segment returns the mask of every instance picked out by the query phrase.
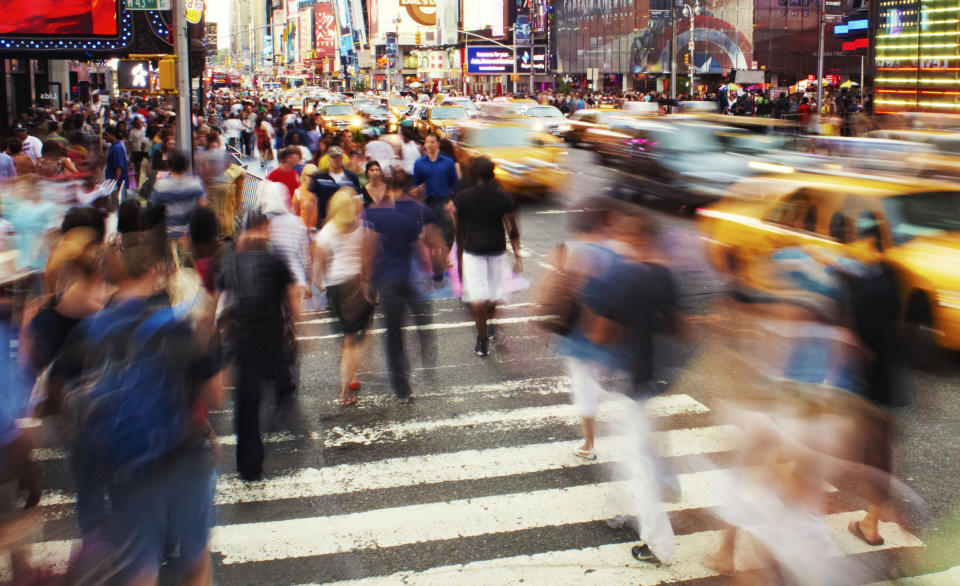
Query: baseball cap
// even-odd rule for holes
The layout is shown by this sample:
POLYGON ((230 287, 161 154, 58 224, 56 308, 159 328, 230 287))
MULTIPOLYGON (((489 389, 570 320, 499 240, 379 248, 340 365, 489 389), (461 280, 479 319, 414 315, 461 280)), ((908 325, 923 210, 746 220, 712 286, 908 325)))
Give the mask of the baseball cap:
POLYGON ((333 156, 342 156, 344 153, 342 149, 338 146, 332 146, 327 150, 327 154, 332 157, 333 156))
POLYGON ((21 130, 25 131, 29 129, 27 127, 23 122, 17 121, 14 126, 14 130, 18 130, 17 131, 21 130))

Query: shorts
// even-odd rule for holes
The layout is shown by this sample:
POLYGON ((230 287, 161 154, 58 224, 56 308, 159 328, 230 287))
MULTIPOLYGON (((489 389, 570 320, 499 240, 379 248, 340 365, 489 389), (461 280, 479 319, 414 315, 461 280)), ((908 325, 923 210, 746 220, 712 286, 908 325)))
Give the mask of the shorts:
POLYGON ((568 356, 565 360, 566 369, 572 380, 572 389, 574 407, 577 414, 581 417, 596 417, 598 409, 599 398, 606 393, 600 381, 605 369, 599 363, 579 360, 568 356))
POLYGON ((337 285, 328 285, 326 289, 328 306, 337 318, 337 332, 346 335, 354 335, 365 331, 369 326, 373 312, 374 306, 365 300, 356 298, 360 293, 359 289, 351 283, 346 283, 337 285))
POLYGON ((462 263, 462 285, 463 289, 462 300, 469 303, 477 303, 487 301, 499 301, 503 299, 502 284, 505 271, 505 252, 494 255, 478 255, 464 252, 462 263))
POLYGON ((86 576, 114 575, 119 577, 118 583, 124 583, 146 571, 156 571, 164 557, 172 573, 180 576, 192 569, 206 551, 213 519, 213 502, 216 485, 216 474, 209 446, 203 441, 197 439, 179 447, 169 461, 138 478, 111 488, 112 509, 106 520, 84 544, 75 570, 86 576))

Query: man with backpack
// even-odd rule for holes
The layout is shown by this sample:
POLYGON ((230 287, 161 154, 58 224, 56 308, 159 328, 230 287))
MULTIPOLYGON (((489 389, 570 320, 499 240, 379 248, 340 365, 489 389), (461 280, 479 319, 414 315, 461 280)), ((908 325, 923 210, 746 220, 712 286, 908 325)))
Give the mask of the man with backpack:
POLYGON ((162 224, 148 231, 125 234, 119 260, 124 274, 115 295, 104 309, 84 319, 72 332, 51 372, 51 381, 68 381, 64 410, 75 424, 72 459, 77 485, 77 506, 84 546, 68 576, 68 583, 98 583, 112 577, 120 583, 156 583, 160 562, 165 559, 182 584, 210 584, 212 567, 207 546, 216 478, 207 409, 219 407, 223 400, 219 361, 201 345, 189 323, 181 318, 182 308, 173 308, 162 288, 167 247, 162 224))

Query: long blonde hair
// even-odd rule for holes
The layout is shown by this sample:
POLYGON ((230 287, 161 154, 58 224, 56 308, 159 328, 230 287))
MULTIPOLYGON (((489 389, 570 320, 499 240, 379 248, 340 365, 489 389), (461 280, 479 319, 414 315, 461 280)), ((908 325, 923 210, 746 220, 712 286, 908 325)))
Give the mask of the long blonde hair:
POLYGON ((342 187, 336 191, 329 201, 326 219, 326 223, 333 223, 336 229, 342 233, 350 233, 356 224, 359 213, 359 207, 357 197, 357 193, 352 187, 342 187))

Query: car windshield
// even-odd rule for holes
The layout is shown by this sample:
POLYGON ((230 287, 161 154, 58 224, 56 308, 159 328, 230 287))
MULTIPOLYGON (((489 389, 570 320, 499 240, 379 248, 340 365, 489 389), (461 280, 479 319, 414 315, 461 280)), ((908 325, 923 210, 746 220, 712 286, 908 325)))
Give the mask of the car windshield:
POLYGON ((433 108, 430 115, 431 119, 467 119, 468 115, 465 109, 461 107, 440 107, 436 108, 433 108))
POLYGON ((701 126, 677 124, 668 130, 656 132, 657 139, 663 148, 678 152, 691 153, 723 152, 724 148, 716 134, 701 126))
POLYGON ((883 206, 895 244, 902 244, 920 236, 930 236, 960 230, 960 192, 941 192, 903 195, 884 199, 883 206))
POLYGON ((469 133, 465 140, 466 147, 514 147, 529 146, 532 144, 528 134, 520 128, 514 127, 493 127, 480 130, 474 130, 469 133))
POLYGON ((323 107, 323 115, 349 115, 354 113, 352 106, 348 105, 332 105, 323 107))
POLYGON ((452 103, 467 110, 471 110, 476 111, 477 107, 472 101, 465 99, 461 99, 459 100, 451 100, 452 103))
POLYGON ((389 106, 396 107, 406 106, 408 103, 407 101, 401 98, 392 98, 388 100, 389 106))
POLYGON ((549 106, 537 106, 528 108, 526 112, 527 116, 534 117, 563 117, 563 115, 557 107, 549 106))
POLYGON ((368 114, 374 116, 384 116, 389 115, 389 110, 384 106, 378 104, 376 105, 367 105, 363 107, 363 111, 368 114))

